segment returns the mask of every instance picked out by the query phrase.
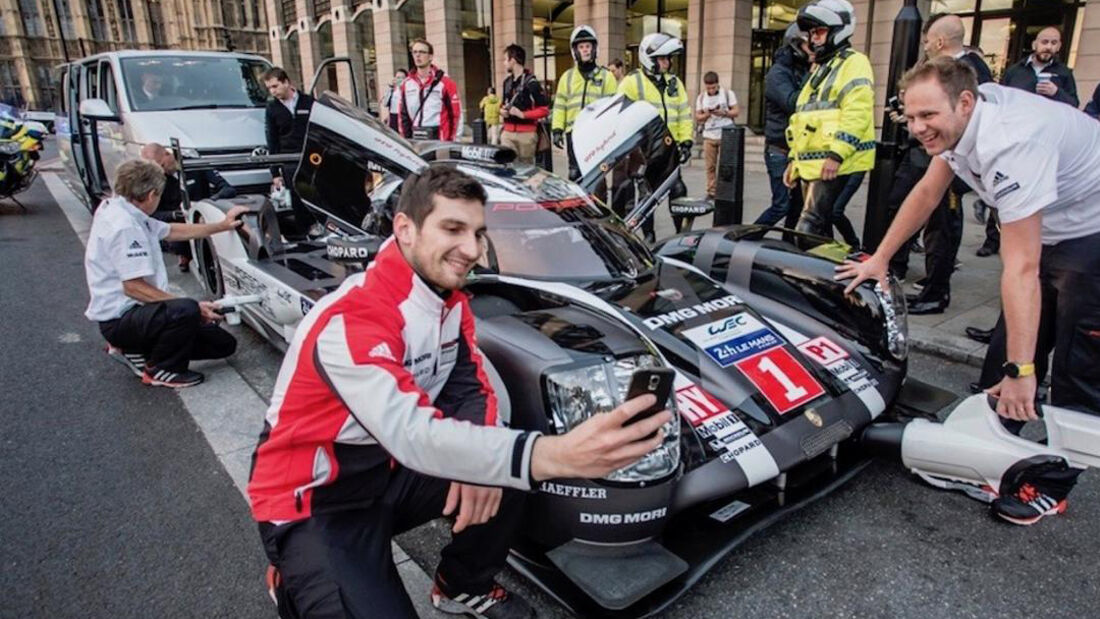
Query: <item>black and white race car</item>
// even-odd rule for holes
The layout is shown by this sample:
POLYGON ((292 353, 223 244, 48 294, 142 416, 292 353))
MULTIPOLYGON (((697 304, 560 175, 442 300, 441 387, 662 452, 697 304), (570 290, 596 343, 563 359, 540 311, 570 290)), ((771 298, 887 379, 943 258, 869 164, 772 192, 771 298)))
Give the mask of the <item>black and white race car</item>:
MULTIPOLYGON (((488 253, 468 281, 481 344, 512 425, 560 434, 623 400, 632 371, 661 365, 675 369, 675 393, 667 405, 677 412, 662 445, 635 464, 599 480, 561 479, 545 482, 533 498, 510 564, 581 616, 651 614, 667 606, 750 534, 847 481, 867 463, 856 438, 866 426, 898 410, 906 375, 906 313, 900 289, 865 285, 849 296, 833 278, 833 267, 848 249, 829 240, 745 225, 687 232, 648 248, 605 204, 618 199, 608 178, 632 182, 632 225, 651 213, 677 177, 676 149, 654 108, 615 97, 583 111, 574 138, 583 178, 576 184, 531 166, 510 165, 511 151, 490 147, 432 143, 412 145, 346 101, 326 95, 314 106, 295 184, 303 199, 327 219, 327 240, 287 244, 275 213, 264 196, 245 197, 253 209, 239 233, 200 240, 194 248, 200 281, 275 345, 284 347, 313 303, 371 260, 386 235, 403 179, 431 165, 455 166, 482 181, 487 191, 488 253)), ((203 201, 188 205, 188 221, 219 221, 232 203, 203 201)))

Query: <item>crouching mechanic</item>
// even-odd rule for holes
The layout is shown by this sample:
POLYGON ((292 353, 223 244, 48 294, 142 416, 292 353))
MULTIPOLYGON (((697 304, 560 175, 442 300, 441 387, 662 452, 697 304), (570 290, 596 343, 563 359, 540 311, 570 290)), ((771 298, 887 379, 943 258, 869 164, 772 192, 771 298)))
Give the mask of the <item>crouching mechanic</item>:
POLYGON ((650 395, 631 400, 607 414, 596 415, 567 434, 553 437, 502 426, 486 363, 478 350, 468 297, 460 290, 483 251, 485 191, 478 182, 454 168, 438 167, 409 178, 403 187, 391 237, 366 272, 354 275, 316 305, 298 327, 279 374, 264 428, 255 452, 248 492, 266 552, 273 565, 272 580, 282 617, 416 617, 393 563, 391 537, 438 517, 457 514, 451 543, 443 549, 430 598, 444 612, 491 618, 530 617, 532 607, 494 582, 494 575, 504 566, 512 536, 520 521, 525 494, 546 478, 599 478, 638 459, 659 445, 660 437, 646 438, 671 418, 667 411, 624 428, 622 423, 656 401, 650 395))
POLYGON ((178 388, 202 383, 203 374, 187 369, 190 360, 226 358, 236 350, 235 338, 214 324, 222 319, 213 303, 177 297, 167 292, 167 276, 159 242, 195 239, 234 229, 241 223, 237 217, 247 210, 243 207, 231 208, 223 222, 212 224, 165 223, 150 216, 157 210, 165 184, 165 176, 159 164, 144 160, 131 160, 119 166, 113 186, 116 194, 99 205, 94 217, 85 253, 85 271, 91 298, 85 316, 99 323, 101 332, 109 344, 108 352, 131 369, 145 384, 178 388))
POLYGON ((956 175, 978 193, 978 197, 998 210, 1002 224, 1002 312, 987 354, 986 367, 993 363, 1002 369, 997 380, 981 385, 998 398, 997 413, 1017 423, 1036 419, 1036 381, 1045 370, 1045 360, 1053 349, 1052 405, 1100 415, 1100 205, 1100 125, 1077 109, 1018 90, 993 84, 977 85, 974 72, 961 62, 943 56, 911 70, 901 80, 910 132, 934 158, 927 172, 906 199, 875 254, 864 263, 849 262, 838 267, 838 278, 854 277, 847 290, 868 278, 884 280, 889 258, 928 218, 956 175))

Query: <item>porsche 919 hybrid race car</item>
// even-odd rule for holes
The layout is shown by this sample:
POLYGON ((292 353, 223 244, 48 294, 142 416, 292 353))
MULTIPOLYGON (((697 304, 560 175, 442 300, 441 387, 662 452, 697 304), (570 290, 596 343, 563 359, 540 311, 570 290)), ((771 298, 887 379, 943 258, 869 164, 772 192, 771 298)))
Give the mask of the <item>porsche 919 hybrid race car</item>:
POLYGON ((544 482, 529 502, 529 511, 510 564, 578 615, 645 616, 666 607, 747 536, 852 478, 868 462, 857 442, 864 427, 905 407, 934 409, 924 385, 906 380, 906 306, 895 281, 887 290, 867 283, 848 296, 833 278, 834 267, 849 251, 831 240, 747 225, 689 231, 648 247, 632 230, 664 198, 679 175, 676 148, 655 108, 617 97, 601 101, 583 112, 573 133, 582 179, 575 184, 530 165, 509 165, 515 153, 503 148, 430 142, 411 144, 350 103, 326 93, 314 106, 294 185, 304 201, 326 219, 329 235, 324 240, 288 243, 281 234, 278 216, 265 195, 188 204, 187 221, 218 221, 230 207, 243 201, 252 208, 239 232, 196 241, 197 276, 209 292, 277 346, 285 347, 300 320, 316 301, 370 261, 387 235, 403 180, 431 165, 457 166, 486 187, 487 253, 468 281, 481 349, 495 370, 492 377, 513 425, 558 434, 621 403, 634 370, 662 365, 675 369, 675 391, 667 406, 675 411, 663 444, 636 463, 599 480, 560 479, 544 482), (626 200, 634 206, 624 222, 606 205, 626 200), (626 199, 619 192, 624 181, 633 187, 626 199))

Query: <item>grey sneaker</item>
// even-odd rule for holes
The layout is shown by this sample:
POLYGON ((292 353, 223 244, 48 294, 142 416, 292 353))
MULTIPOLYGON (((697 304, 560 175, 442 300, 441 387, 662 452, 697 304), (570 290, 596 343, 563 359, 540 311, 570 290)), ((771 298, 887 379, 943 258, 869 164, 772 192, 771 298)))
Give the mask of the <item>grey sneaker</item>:
POLYGON ((107 349, 107 353, 109 356, 125 366, 140 379, 143 375, 146 363, 144 356, 140 353, 127 353, 120 349, 108 344, 107 349))

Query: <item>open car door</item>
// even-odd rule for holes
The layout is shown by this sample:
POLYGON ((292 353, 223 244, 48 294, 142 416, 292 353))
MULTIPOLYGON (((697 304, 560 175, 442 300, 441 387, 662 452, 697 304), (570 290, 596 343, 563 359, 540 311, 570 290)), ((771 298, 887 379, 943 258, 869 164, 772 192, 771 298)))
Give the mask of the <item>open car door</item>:
POLYGON ((311 207, 356 229, 362 230, 362 223, 371 211, 372 195, 378 174, 389 172, 402 178, 422 172, 428 165, 405 139, 365 111, 333 93, 326 92, 315 102, 311 111, 303 152, 295 178, 295 187, 303 201, 311 207))
POLYGON ((340 65, 347 64, 347 74, 351 82, 352 90, 352 104, 356 107, 362 107, 366 110, 366 103, 370 100, 369 96, 365 98, 361 96, 360 80, 356 75, 355 67, 350 57, 345 56, 336 56, 323 60, 317 67, 310 84, 308 92, 314 99, 318 99, 327 92, 336 92, 340 65))

